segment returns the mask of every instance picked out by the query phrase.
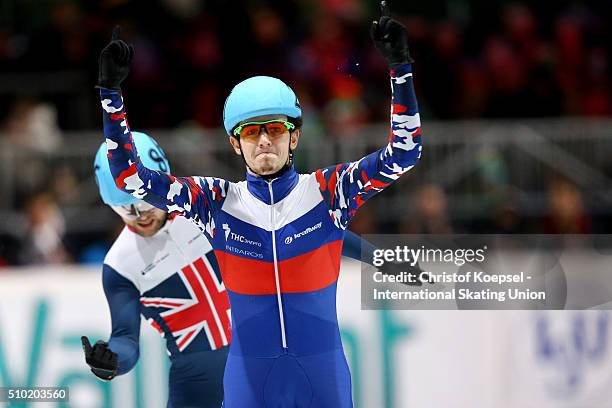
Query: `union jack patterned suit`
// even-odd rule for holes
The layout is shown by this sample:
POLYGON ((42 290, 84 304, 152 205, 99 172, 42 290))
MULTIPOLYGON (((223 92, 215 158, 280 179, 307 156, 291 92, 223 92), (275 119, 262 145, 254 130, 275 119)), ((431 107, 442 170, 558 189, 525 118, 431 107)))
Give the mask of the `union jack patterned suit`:
POLYGON ((140 314, 164 337, 171 362, 169 377, 169 394, 168 407, 219 407, 223 399, 222 379, 231 337, 229 302, 210 243, 194 224, 180 216, 171 216, 162 229, 150 237, 142 237, 126 226, 106 255, 103 267, 103 287, 111 311, 112 327, 109 348, 118 354, 118 374, 124 374, 133 368, 139 355, 140 314))
POLYGON ((350 375, 342 347, 336 314, 336 288, 343 240, 349 222, 364 202, 399 178, 416 164, 421 154, 420 120, 413 85, 411 64, 395 66, 391 73, 392 98, 390 131, 387 146, 358 160, 320 169, 308 174, 298 174, 292 168, 270 182, 247 173, 246 181, 235 183, 212 177, 176 177, 144 168, 133 144, 120 92, 106 89, 100 91, 110 167, 119 188, 168 212, 179 212, 194 222, 209 239, 216 255, 231 304, 232 340, 224 377, 225 408, 269 407, 352 407, 350 375))

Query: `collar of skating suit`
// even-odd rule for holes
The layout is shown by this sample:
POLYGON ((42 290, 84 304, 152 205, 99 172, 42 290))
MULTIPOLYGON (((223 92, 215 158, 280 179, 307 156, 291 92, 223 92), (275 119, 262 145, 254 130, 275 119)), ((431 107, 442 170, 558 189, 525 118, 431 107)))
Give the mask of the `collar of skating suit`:
MULTIPOLYGON (((297 184, 299 176, 293 166, 289 168, 277 178, 271 180, 272 189, 275 203, 279 202, 289 194, 297 184)), ((261 201, 267 204, 271 204, 271 199, 269 189, 270 181, 247 172, 246 176, 248 191, 261 201)))

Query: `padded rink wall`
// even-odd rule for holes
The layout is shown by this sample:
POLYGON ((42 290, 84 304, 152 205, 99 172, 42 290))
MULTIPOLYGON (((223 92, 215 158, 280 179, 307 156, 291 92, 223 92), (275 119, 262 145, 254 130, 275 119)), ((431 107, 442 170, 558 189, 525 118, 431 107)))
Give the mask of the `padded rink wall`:
MULTIPOLYGON (((357 262, 343 261, 338 298, 338 308, 346 354, 352 370, 355 406, 361 408, 412 408, 441 407, 458 408, 565 407, 600 408, 612 406, 612 313, 603 311, 361 311, 360 306, 360 266, 357 262)), ((19 407, 130 408, 165 408, 168 361, 161 337, 143 321, 140 362, 132 372, 109 383, 98 381, 89 372, 81 352, 80 336, 86 334, 93 342, 110 334, 110 321, 101 285, 100 268, 70 267, 48 267, 31 269, 0 269, 0 386, 70 386, 70 404, 33 403, 19 407)))

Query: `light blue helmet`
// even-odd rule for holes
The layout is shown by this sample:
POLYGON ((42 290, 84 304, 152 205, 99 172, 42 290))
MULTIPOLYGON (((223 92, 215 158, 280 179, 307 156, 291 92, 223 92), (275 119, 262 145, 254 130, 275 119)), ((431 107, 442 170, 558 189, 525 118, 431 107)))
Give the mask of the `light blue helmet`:
POLYGON ((241 82, 234 87, 226 100, 223 114, 224 126, 227 133, 230 134, 233 128, 240 122, 253 117, 272 114, 285 115, 292 118, 301 118, 302 114, 300 105, 297 97, 291 88, 282 81, 276 78, 265 76, 256 76, 247 79, 241 82))
MULTIPOLYGON (((94 169, 95 177, 101 197, 104 203, 111 206, 118 206, 135 204, 141 201, 118 188, 111 173, 107 156, 106 142, 103 142, 97 151, 94 163, 94 169)), ((131 133, 141 160, 145 167, 169 173, 170 167, 164 152, 154 139, 144 133, 136 132, 131 133)))

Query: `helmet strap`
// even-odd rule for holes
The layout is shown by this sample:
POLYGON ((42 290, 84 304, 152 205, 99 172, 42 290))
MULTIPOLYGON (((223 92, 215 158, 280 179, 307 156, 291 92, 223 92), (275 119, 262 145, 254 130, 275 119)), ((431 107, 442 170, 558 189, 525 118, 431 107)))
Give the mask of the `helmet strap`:
MULTIPOLYGON (((238 140, 240 146, 241 156, 245 165, 249 171, 255 175, 260 177, 265 180, 271 180, 279 177, 292 167, 293 161, 293 151, 292 151, 289 142, 288 153, 288 159, 284 166, 276 172, 271 174, 266 175, 262 175, 254 171, 248 164, 244 156, 243 150, 241 144, 239 137, 238 140)), ((291 132, 290 134, 290 142, 291 140, 291 132)))

